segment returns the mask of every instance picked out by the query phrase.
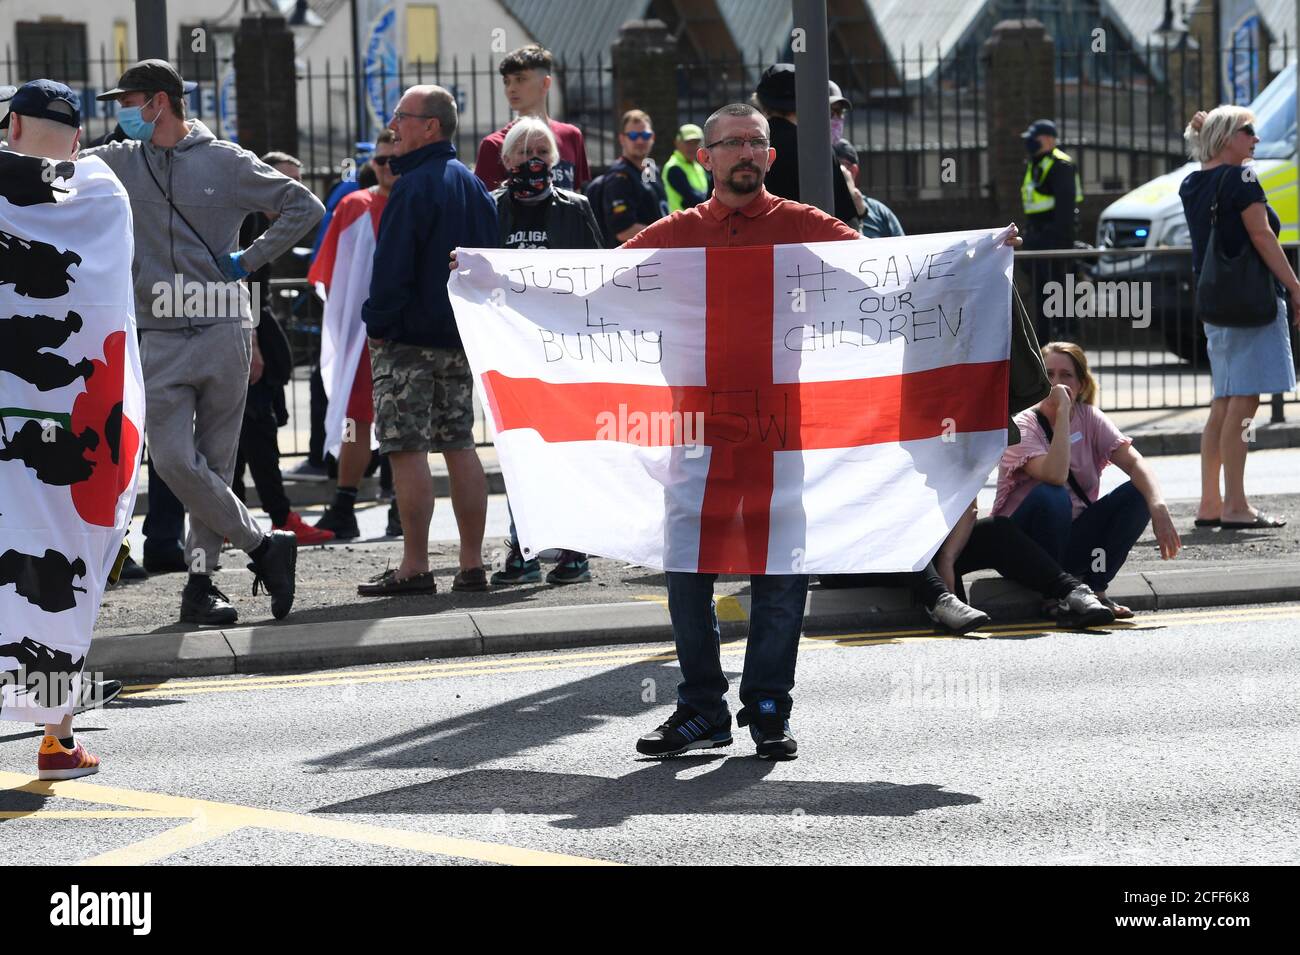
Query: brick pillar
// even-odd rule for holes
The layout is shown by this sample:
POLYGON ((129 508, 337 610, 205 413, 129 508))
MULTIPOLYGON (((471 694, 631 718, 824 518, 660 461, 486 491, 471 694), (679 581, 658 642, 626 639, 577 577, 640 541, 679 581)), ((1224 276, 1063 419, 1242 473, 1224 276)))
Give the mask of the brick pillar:
POLYGON ((237 110, 237 128, 240 145, 260 156, 268 151, 277 150, 298 156, 298 137, 293 35, 282 16, 260 16, 242 18, 237 35, 234 56, 237 110))
POLYGON ((1054 42, 1040 21, 1033 19, 1003 21, 997 24, 980 52, 985 75, 985 93, 988 172, 991 198, 997 211, 997 222, 1017 221, 1023 225, 1023 208, 1019 192, 1027 160, 1021 134, 1030 123, 1041 118, 1060 120, 1055 116, 1054 75, 1054 42))
POLYGON ((614 72, 613 129, 617 136, 621 115, 629 109, 641 109, 650 115, 656 135, 652 157, 661 168, 672 154, 674 137, 679 124, 676 72, 677 42, 661 20, 631 20, 623 25, 611 47, 611 60, 614 72))

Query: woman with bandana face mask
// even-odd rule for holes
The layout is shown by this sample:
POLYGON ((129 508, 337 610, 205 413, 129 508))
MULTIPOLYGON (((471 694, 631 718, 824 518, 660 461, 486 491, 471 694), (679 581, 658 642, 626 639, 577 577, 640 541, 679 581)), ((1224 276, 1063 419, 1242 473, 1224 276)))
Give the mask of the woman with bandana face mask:
MULTIPOLYGON (((508 175, 501 186, 492 193, 498 209, 499 239, 503 248, 596 249, 605 247, 587 197, 553 185, 552 172, 559 151, 553 134, 546 122, 533 117, 521 117, 507 131, 500 156, 508 175)), ((493 586, 541 581, 540 564, 536 558, 524 560, 512 520, 506 562, 491 575, 493 586)), ((566 549, 546 579, 550 584, 568 584, 591 580, 587 555, 566 549)))

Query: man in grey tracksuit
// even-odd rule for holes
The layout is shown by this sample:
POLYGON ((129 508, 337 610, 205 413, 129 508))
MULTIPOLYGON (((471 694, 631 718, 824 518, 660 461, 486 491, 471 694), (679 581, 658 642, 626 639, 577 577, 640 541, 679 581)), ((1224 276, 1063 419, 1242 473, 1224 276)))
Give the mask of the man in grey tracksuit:
POLYGON ((124 184, 131 200, 136 243, 133 270, 146 396, 146 428, 154 467, 190 512, 190 528, 186 547, 190 573, 182 598, 181 622, 228 625, 238 619, 234 606, 211 582, 224 538, 250 554, 250 569, 270 594, 275 618, 288 614, 294 595, 296 540, 290 531, 265 534, 230 488, 250 374, 256 379, 261 363, 253 348, 253 309, 237 281, 281 254, 321 220, 324 206, 305 186, 276 171, 236 144, 218 139, 198 120, 185 120, 184 85, 178 73, 164 60, 145 60, 126 70, 117 86, 96 98, 118 100, 119 122, 129 139, 84 151, 102 158, 124 184), (238 249, 240 225, 254 211, 276 216, 271 228, 244 250, 238 249))

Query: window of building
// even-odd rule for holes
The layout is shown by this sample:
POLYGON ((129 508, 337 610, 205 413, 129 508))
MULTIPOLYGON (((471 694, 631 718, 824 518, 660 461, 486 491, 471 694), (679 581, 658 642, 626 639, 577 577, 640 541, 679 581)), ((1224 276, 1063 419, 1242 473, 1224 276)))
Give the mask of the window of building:
POLYGON ((413 64, 419 62, 426 64, 434 64, 438 62, 439 48, 439 31, 438 8, 432 4, 409 4, 406 8, 406 64, 413 64))
POLYGON ((15 38, 18 51, 19 81, 24 82, 39 78, 56 79, 71 85, 84 84, 87 80, 87 45, 86 26, 82 23, 71 23, 55 20, 42 20, 37 22, 19 22, 15 24, 15 38))

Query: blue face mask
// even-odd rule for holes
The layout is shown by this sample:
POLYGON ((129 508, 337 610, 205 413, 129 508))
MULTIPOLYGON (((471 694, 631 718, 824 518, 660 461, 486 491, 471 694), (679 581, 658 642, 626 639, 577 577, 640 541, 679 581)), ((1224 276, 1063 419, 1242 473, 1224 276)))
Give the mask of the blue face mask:
POLYGON ((150 141, 155 129, 157 115, 154 121, 144 121, 142 114, 142 107, 129 107, 120 109, 118 116, 118 123, 129 138, 146 142, 150 141))

